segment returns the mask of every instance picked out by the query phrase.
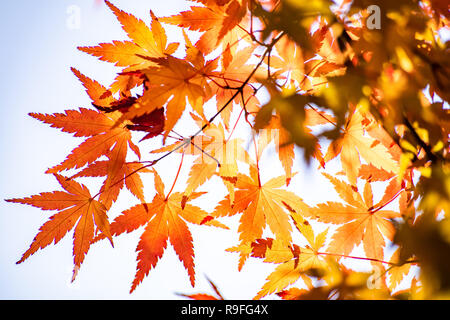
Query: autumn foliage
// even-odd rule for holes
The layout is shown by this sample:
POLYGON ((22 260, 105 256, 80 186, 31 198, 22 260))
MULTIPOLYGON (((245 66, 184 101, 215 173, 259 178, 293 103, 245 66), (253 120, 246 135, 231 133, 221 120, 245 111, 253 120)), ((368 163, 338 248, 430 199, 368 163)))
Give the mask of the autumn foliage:
MULTIPOLYGON (((92 101, 92 106, 52 114, 30 113, 31 117, 83 140, 62 162, 52 165, 45 173, 54 175, 62 189, 24 198, 6 200, 55 212, 39 230, 31 245, 17 263, 21 263, 39 250, 59 241, 73 230, 74 280, 92 244, 107 239, 113 246, 116 237, 143 227, 137 247, 137 271, 130 288, 132 293, 156 266, 170 242, 187 272, 191 285, 195 285, 195 240, 189 226, 194 224, 209 228, 228 228, 225 217, 239 216, 238 239, 227 251, 239 255, 239 271, 249 258, 276 265, 260 291, 254 294, 257 299, 275 294, 284 299, 411 299, 450 298, 450 173, 449 156, 450 113, 448 105, 450 89, 450 66, 448 43, 442 38, 449 19, 448 2, 440 0, 408 1, 377 1, 378 11, 367 10, 373 1, 284 0, 196 0, 188 10, 164 18, 151 11, 145 22, 105 1, 130 39, 77 48, 84 52, 121 68, 113 83, 105 86, 72 68, 92 101), (294 161, 304 161, 330 183, 323 188, 334 188, 341 201, 328 199, 325 192, 320 203, 312 203, 296 190, 289 188, 293 179, 304 179, 303 172, 293 172, 294 161), (200 188, 214 177, 228 192, 210 213, 192 203, 197 198, 207 199, 213 191, 200 188), (278 161, 285 172, 266 181, 261 179, 261 172, 270 172, 270 164, 259 161, 269 146, 275 146, 276 154, 271 161, 278 161), (167 181, 164 172, 157 172, 155 165, 170 156, 180 160, 175 181, 167 181), (126 188, 140 202, 119 213, 110 209, 126 188), (165 31, 165 25, 177 26, 184 43, 170 42, 165 31), (76 180, 103 177, 101 188, 93 191, 76 180), (153 177, 152 195, 144 192, 143 172, 153 177), (370 269, 363 271, 350 268, 353 260, 364 260, 370 269), (180 181, 178 172, 185 165, 191 166, 187 181, 180 181), (379 19, 380 28, 368 28, 372 19, 379 19), (151 154, 140 153, 142 145, 151 146, 151 154), (250 135, 238 134, 240 128, 251 128, 250 135)), ((187 296, 197 299, 216 299, 207 293, 187 296)), ((215 285, 211 283, 218 298, 223 299, 215 285)))

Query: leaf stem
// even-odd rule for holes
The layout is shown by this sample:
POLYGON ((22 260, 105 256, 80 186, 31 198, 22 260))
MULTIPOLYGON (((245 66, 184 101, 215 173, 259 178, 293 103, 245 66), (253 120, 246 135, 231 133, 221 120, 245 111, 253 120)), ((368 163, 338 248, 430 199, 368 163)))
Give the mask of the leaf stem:
POLYGON ((180 173, 183 162, 184 157, 185 153, 183 151, 179 167, 178 168, 174 181, 170 190, 166 196, 166 200, 167 200, 172 192, 177 181, 180 173))
POLYGON ((380 210, 396 199, 400 194, 403 190, 404 192, 404 188, 401 188, 390 200, 383 204, 379 205, 379 207, 372 209, 371 212, 374 213, 380 210))
POLYGON ((231 137, 233 134, 242 115, 244 110, 245 110, 245 105, 241 110, 235 123, 227 139, 226 140, 226 144, 231 138, 231 137))

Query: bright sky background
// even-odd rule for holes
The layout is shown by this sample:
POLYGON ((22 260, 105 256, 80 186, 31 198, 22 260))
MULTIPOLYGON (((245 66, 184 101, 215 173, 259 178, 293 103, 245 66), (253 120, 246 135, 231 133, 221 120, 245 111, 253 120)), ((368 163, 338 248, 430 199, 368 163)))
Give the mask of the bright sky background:
MULTIPOLYGON (((77 46, 95 45, 101 42, 125 39, 125 35, 119 24, 107 7, 92 0, 50 0, 32 1, 19 0, 4 2, 0 14, 2 49, 0 53, 2 64, 0 83, 2 95, 0 110, 0 147, 2 154, 0 163, 0 299, 178 299, 177 293, 212 292, 205 278, 205 274, 216 283, 227 299, 251 299, 261 287, 274 266, 250 258, 241 272, 237 271, 237 255, 223 252, 227 248, 237 244, 237 230, 224 231, 214 228, 191 226, 194 238, 197 285, 192 289, 186 272, 170 245, 156 267, 131 296, 128 292, 136 270, 136 246, 143 229, 116 238, 114 250, 107 241, 92 245, 74 284, 70 283, 73 266, 72 249, 72 231, 56 245, 40 250, 19 266, 15 264, 31 243, 39 228, 54 212, 40 210, 29 206, 7 203, 2 199, 23 197, 47 191, 61 190, 53 176, 44 174, 45 170, 61 161, 81 141, 26 116, 28 112, 50 113, 90 106, 90 101, 79 81, 70 71, 70 67, 75 67, 85 74, 107 85, 113 80, 115 69, 109 64, 76 50, 77 46), (73 4, 81 9, 80 28, 73 30, 67 27, 68 9, 73 4)), ((296 164, 295 170, 300 172, 289 187, 311 204, 338 199, 323 177, 311 174, 302 165, 296 164)), ((158 16, 173 14, 187 8, 188 3, 181 0, 113 0, 116 6, 149 22, 149 8, 158 16)), ((174 156, 155 166, 165 181, 166 188, 170 188, 179 160, 174 156)), ((137 199, 125 194, 112 208, 109 217, 115 217, 122 211, 137 203, 137 199)), ((266 179, 279 175, 282 169, 276 160, 272 164, 267 162, 266 179)), ((215 204, 224 195, 221 189, 214 203, 211 197, 200 205, 206 210, 212 210, 215 204)), ((147 180, 146 198, 149 202, 153 197, 153 177, 150 173, 147 180)), ((169 40, 174 41, 182 35, 178 33, 169 33, 169 40)), ((235 227, 236 218, 222 221, 235 227)), ((215 183, 208 183, 201 190, 207 190, 215 183)))

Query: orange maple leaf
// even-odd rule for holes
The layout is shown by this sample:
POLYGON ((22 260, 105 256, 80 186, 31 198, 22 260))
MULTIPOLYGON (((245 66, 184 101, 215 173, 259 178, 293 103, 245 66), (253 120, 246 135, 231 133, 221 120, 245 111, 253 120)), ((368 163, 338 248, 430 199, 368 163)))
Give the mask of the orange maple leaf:
POLYGON ((276 43, 275 47, 279 56, 274 55, 269 57, 271 58, 267 60, 268 65, 270 65, 270 68, 278 69, 277 75, 287 74, 288 79, 295 81, 299 84, 302 83, 305 76, 305 69, 303 57, 302 52, 299 46, 294 42, 287 37, 283 37, 276 43))
POLYGON ((312 279, 305 273, 311 269, 327 269, 328 263, 325 258, 319 254, 319 250, 324 246, 327 237, 328 229, 327 229, 316 235, 308 221, 303 218, 299 213, 290 206, 284 203, 291 214, 292 219, 297 229, 306 239, 308 244, 304 247, 300 247, 294 244, 288 245, 277 239, 258 239, 250 244, 238 245, 240 246, 228 249, 226 251, 235 252, 239 252, 243 255, 251 255, 252 257, 261 258, 266 262, 280 264, 267 278, 267 281, 255 297, 255 299, 259 299, 269 294, 280 291, 301 278, 309 288, 313 287, 312 279))
POLYGON ((341 137, 331 143, 325 156, 325 162, 328 162, 340 154, 343 169, 350 183, 355 186, 359 171, 361 167, 360 155, 366 161, 376 167, 394 173, 398 173, 399 165, 393 158, 386 147, 379 141, 371 137, 364 134, 364 129, 363 122, 364 118, 359 108, 356 108, 353 114, 350 118, 341 137))
POLYGON ((321 257, 312 249, 307 247, 308 248, 300 248, 301 253, 296 257, 285 262, 277 266, 275 270, 267 277, 266 282, 254 298, 255 299, 260 299, 265 296, 272 293, 281 291, 301 278, 311 287, 312 283, 310 278, 305 273, 305 271, 326 266, 326 261, 321 257))
POLYGON ((83 136, 88 138, 72 151, 63 162, 47 170, 47 173, 55 173, 66 170, 73 169, 77 169, 95 161, 101 156, 109 154, 113 147, 121 150, 124 143, 128 142, 131 148, 138 153, 138 148, 131 140, 131 135, 128 129, 124 128, 118 128, 112 129, 115 122, 109 117, 102 113, 91 110, 80 108, 80 110, 69 110, 65 113, 45 114, 41 114, 31 113, 30 116, 50 125, 61 129, 65 132, 74 132, 76 136, 83 136))
MULTIPOLYGON (((118 111, 107 113, 81 108, 79 111, 75 110, 69 110, 64 113, 56 113, 52 115, 31 113, 31 116, 43 122, 79 137, 86 137, 88 138, 72 151, 63 162, 47 170, 47 173, 57 173, 65 170, 81 168, 92 163, 102 156, 108 157, 108 167, 107 178, 102 189, 104 191, 108 191, 123 178, 123 173, 128 147, 140 158, 140 154, 139 147, 133 143, 131 133, 128 128, 129 124, 125 124, 119 127, 115 127, 116 121, 122 112, 118 111)), ((107 110, 117 100, 105 94, 107 90, 97 82, 88 78, 73 68, 74 72, 83 83, 94 104, 101 102, 107 110), (107 102, 102 96, 109 97, 107 102)), ((109 192, 102 192, 100 199, 108 209, 117 198, 117 194, 109 192)))
MULTIPOLYGON (((197 157, 194 161, 187 181, 187 185, 184 193, 184 199, 188 198, 192 192, 216 174, 221 177, 230 194, 231 202, 234 198, 234 185, 236 181, 238 173, 238 161, 246 162, 249 157, 247 152, 242 146, 244 141, 238 138, 230 139, 225 136, 225 131, 222 124, 216 125, 211 123, 207 128, 203 130, 204 135, 199 137, 203 137, 201 146, 190 147, 197 157)), ((201 121, 197 123, 201 126, 201 121)))
POLYGON ((162 107, 167 103, 166 108, 166 117, 164 127, 164 140, 178 121, 186 108, 187 102, 199 115, 203 115, 203 103, 211 97, 211 91, 205 76, 204 75, 215 69, 216 65, 215 60, 205 62, 204 56, 195 48, 190 43, 186 35, 186 59, 181 59, 171 56, 167 56, 163 58, 148 58, 158 65, 155 67, 150 67, 141 71, 147 77, 147 81, 148 90, 146 90, 117 122, 119 124, 126 120, 142 116, 162 107))
POLYGON ((133 71, 145 68, 155 64, 144 57, 162 57, 168 54, 174 53, 178 47, 179 43, 173 43, 167 44, 167 37, 164 30, 155 15, 151 11, 152 21, 151 28, 148 27, 145 22, 128 13, 121 10, 116 7, 109 1, 104 1, 113 12, 121 24, 131 41, 114 41, 111 43, 102 43, 97 46, 87 47, 80 47, 77 49, 97 57, 101 60, 113 63, 117 66, 122 67, 127 67, 124 71, 133 71))
MULTIPOLYGON (((153 171, 155 175, 155 188, 157 192, 151 203, 147 203, 139 204, 125 211, 111 223, 111 235, 119 235, 125 232, 131 232, 145 225, 145 229, 141 236, 137 246, 138 258, 137 271, 130 292, 134 291, 151 269, 155 267, 167 247, 167 242, 170 241, 176 253, 186 269, 193 287, 195 283, 194 258, 194 251, 192 235, 186 223, 187 222, 200 225, 209 225, 223 228, 227 227, 215 220, 207 219, 210 215, 198 207, 188 204, 182 210, 181 206, 182 194, 178 193, 169 194, 165 195, 163 182, 157 172, 153 171)), ((192 200, 202 195, 202 193, 195 193, 190 196, 192 200)))
POLYGON ((378 203, 374 205, 371 184, 367 182, 362 196, 352 188, 352 186, 325 173, 324 176, 328 178, 340 196, 348 205, 344 205, 337 202, 328 202, 319 204, 315 207, 310 209, 308 215, 321 222, 336 224, 342 224, 335 232, 328 247, 328 251, 341 255, 349 255, 354 248, 362 242, 364 251, 367 257, 372 259, 383 260, 384 254, 384 247, 387 239, 392 241, 395 230, 393 225, 390 219, 402 217, 400 213, 390 210, 381 210, 389 203, 385 199, 391 200, 396 197, 395 188, 387 188, 386 193, 382 200, 378 203))
MULTIPOLYGON (((143 190, 144 186, 139 174, 149 172, 151 171, 143 166, 145 165, 138 163, 128 162, 123 164, 121 168, 118 170, 113 183, 110 183, 109 187, 105 184, 102 185, 100 199, 106 203, 111 203, 111 201, 117 199, 121 189, 125 186, 130 192, 142 202, 144 203, 145 201, 143 190)), ((85 177, 99 177, 108 176, 108 169, 110 165, 110 161, 97 161, 91 164, 70 178, 85 177)))
POLYGON ((151 57, 155 58, 173 54, 177 49, 180 43, 167 43, 167 37, 164 29, 156 16, 150 11, 152 19, 151 28, 146 25, 145 22, 119 9, 108 1, 106 3, 116 16, 131 41, 114 41, 111 43, 101 43, 97 46, 83 47, 78 47, 79 50, 87 53, 99 58, 100 60, 112 63, 119 67, 124 67, 121 73, 118 74, 114 82, 111 86, 111 92, 129 92, 129 90, 143 83, 143 78, 136 71, 150 67, 156 64, 147 58, 151 57))
POLYGON ((109 222, 106 213, 106 207, 100 202, 93 199, 87 187, 72 180, 67 179, 61 175, 55 174, 56 178, 65 191, 44 192, 27 198, 19 199, 11 199, 5 200, 9 202, 25 204, 40 208, 43 210, 59 210, 46 223, 41 226, 39 232, 35 237, 29 249, 24 253, 22 257, 17 263, 21 263, 38 250, 44 248, 53 242, 56 244, 75 226, 73 246, 74 266, 72 281, 74 280, 94 237, 94 223, 101 232, 103 236, 108 238, 113 246, 109 222))
POLYGON ((168 17, 160 18, 161 22, 172 24, 191 30, 203 32, 196 45, 204 54, 208 54, 216 48, 228 33, 237 27, 247 13, 247 0, 231 0, 219 2, 215 0, 194 0, 203 4, 205 6, 191 6, 190 11, 184 11, 179 14, 168 17))
MULTIPOLYGON (((274 141, 277 153, 286 175, 286 185, 289 185, 293 175, 292 168, 295 155, 294 145, 289 131, 283 127, 282 120, 279 115, 271 115, 270 119, 262 132, 260 132, 258 140, 258 158, 270 142, 274 141)), ((313 138, 313 136, 308 126, 312 126, 329 123, 333 117, 324 112, 316 110, 305 109, 305 115, 304 128, 305 134, 313 138)), ((325 165, 320 144, 316 142, 312 156, 319 161, 322 167, 325 165)), ((257 122, 254 122, 257 126, 261 125, 257 122)))
POLYGON ((370 182, 381 181, 385 181, 395 176, 395 174, 387 171, 383 169, 376 168, 376 167, 372 165, 362 164, 359 171, 358 177, 366 180, 370 182))
POLYGON ((402 264, 402 260, 400 258, 400 248, 398 248, 392 255, 390 261, 395 264, 393 264, 387 271, 388 276, 389 274, 389 281, 388 285, 391 291, 395 290, 405 277, 410 271, 412 267, 412 263, 406 263, 402 264))
MULTIPOLYGON (((242 213, 239 224, 240 242, 243 245, 249 244, 261 237, 267 224, 277 240, 287 244, 292 240, 291 236, 292 228, 289 219, 289 215, 286 213, 284 203, 297 208, 307 209, 307 207, 299 197, 290 191, 279 189, 286 183, 286 179, 285 175, 273 178, 264 184, 261 183, 258 169, 254 166, 250 164, 250 176, 239 174, 237 178, 235 196, 235 201, 231 203, 229 195, 219 203, 214 213, 214 217, 226 216, 230 216, 242 213)), ((239 267, 241 269, 248 255, 241 255, 239 267)))

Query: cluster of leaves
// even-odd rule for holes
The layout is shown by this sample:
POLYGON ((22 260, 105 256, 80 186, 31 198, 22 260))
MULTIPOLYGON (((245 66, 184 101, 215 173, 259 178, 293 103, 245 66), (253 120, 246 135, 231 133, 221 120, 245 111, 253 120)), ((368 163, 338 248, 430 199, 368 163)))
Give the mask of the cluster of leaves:
MULTIPOLYGON (((449 110, 450 74, 448 43, 443 43, 441 31, 448 26, 449 10, 446 1, 378 1, 381 29, 367 28, 370 1, 361 0, 333 2, 328 0, 196 0, 189 10, 167 17, 157 17, 150 11, 151 25, 105 1, 121 24, 129 39, 78 49, 122 68, 112 84, 107 88, 72 68, 92 100, 92 107, 52 114, 31 113, 32 117, 84 140, 66 159, 45 172, 55 176, 65 191, 46 192, 26 198, 6 200, 57 212, 41 228, 19 263, 40 249, 57 242, 73 229, 74 279, 92 243, 107 238, 112 244, 116 236, 145 227, 137 246, 137 272, 131 287, 131 293, 156 265, 170 242, 187 271, 192 285, 195 286, 194 243, 188 224, 228 228, 220 220, 224 217, 239 215, 239 242, 227 250, 239 254, 239 271, 250 257, 277 265, 255 298, 275 293, 284 299, 366 299, 447 297, 450 292, 450 222, 449 110), (303 179, 292 170, 297 149, 302 150, 306 163, 318 163, 318 169, 334 188, 342 201, 331 201, 310 205, 288 188, 292 179, 303 179), (199 197, 206 198, 212 190, 199 193, 198 188, 216 176, 228 192, 212 213, 189 203, 199 197), (264 150, 274 143, 284 174, 264 182, 259 174, 267 169, 260 160, 264 150), (180 157, 180 167, 169 192, 154 166, 169 155, 180 157), (141 202, 109 220, 107 215, 124 186, 141 202), (185 155, 193 160, 183 192, 173 192, 185 155), (153 173, 155 193, 151 202, 145 200, 140 173, 153 173), (94 195, 76 180, 82 177, 105 177, 100 190, 94 195), (163 24, 177 25, 184 38, 184 47, 168 41, 163 24), (182 118, 193 126, 195 133, 186 137, 174 130, 182 118), (248 150, 244 137, 233 137, 236 128, 248 126, 253 132, 248 150), (365 261, 371 270, 365 272, 352 270, 345 262, 356 259, 365 261), (152 159, 142 159, 140 145, 153 143, 152 159), (334 158, 343 170, 333 174, 324 170, 334 158), (265 105, 260 102, 267 92, 270 97, 265 105), (199 37, 195 44, 191 41, 192 34, 199 37), (295 283, 303 287, 288 287, 295 283)), ((214 298, 200 293, 190 298, 214 298)))

